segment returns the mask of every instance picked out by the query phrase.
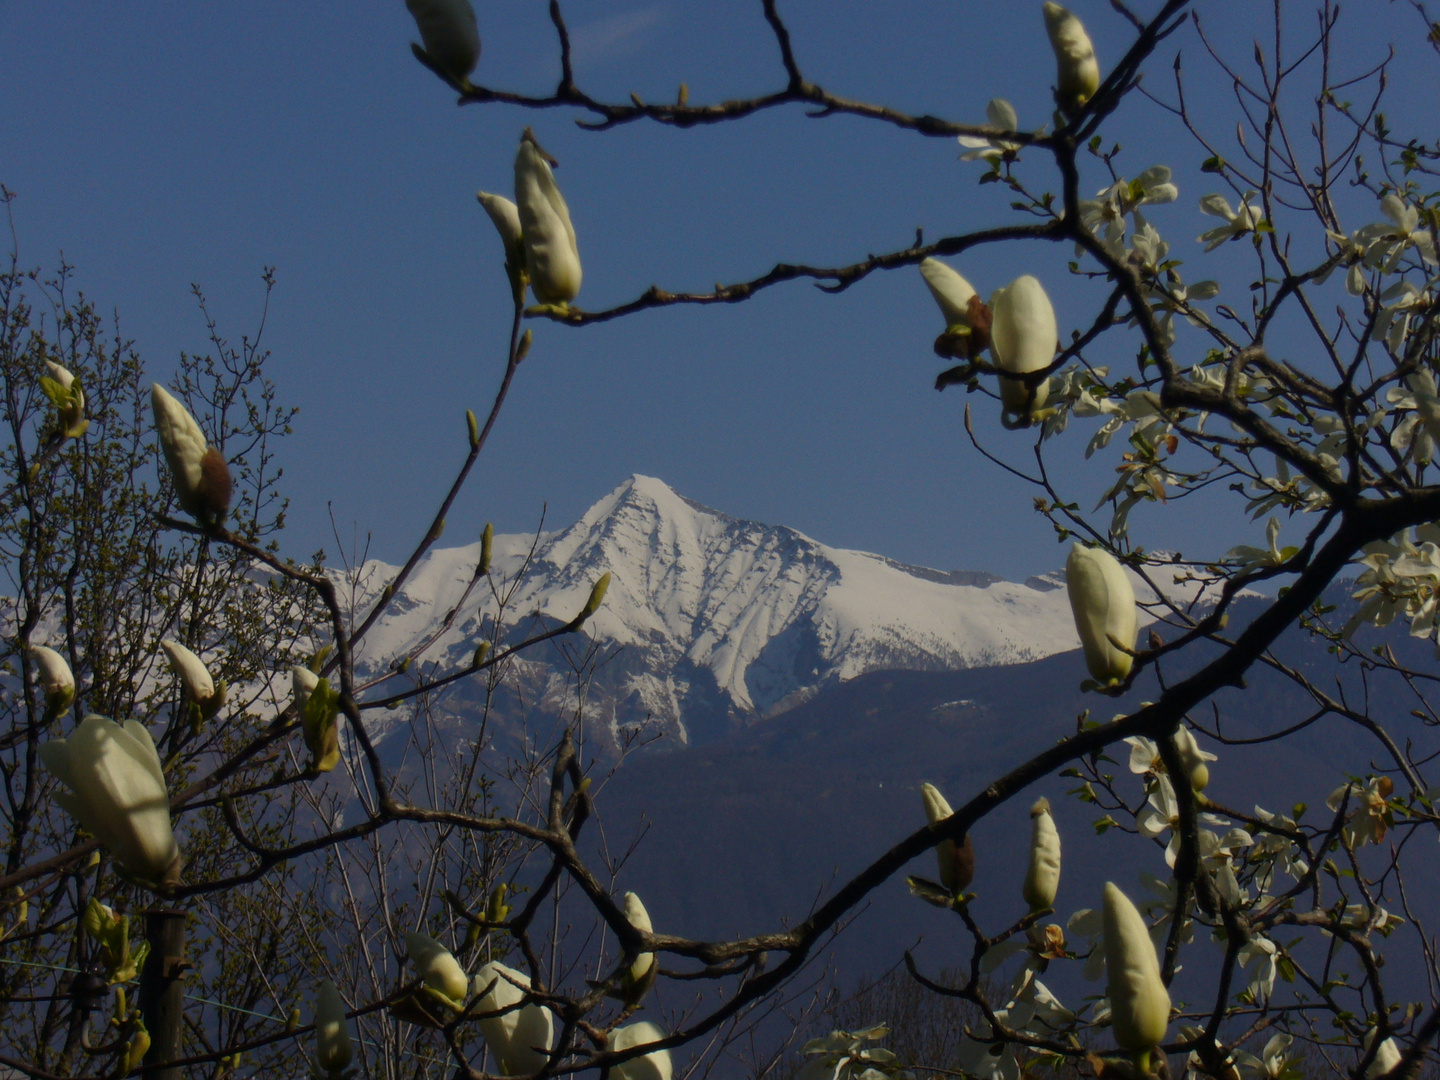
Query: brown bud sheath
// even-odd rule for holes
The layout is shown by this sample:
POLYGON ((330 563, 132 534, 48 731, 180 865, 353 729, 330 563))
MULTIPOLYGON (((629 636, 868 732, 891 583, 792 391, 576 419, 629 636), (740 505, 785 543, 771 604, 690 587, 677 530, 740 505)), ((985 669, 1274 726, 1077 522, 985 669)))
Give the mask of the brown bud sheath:
POLYGON ((216 448, 211 447, 206 449, 201 461, 201 478, 196 490, 196 497, 201 516, 217 524, 225 519, 232 496, 232 479, 225 459, 216 448))

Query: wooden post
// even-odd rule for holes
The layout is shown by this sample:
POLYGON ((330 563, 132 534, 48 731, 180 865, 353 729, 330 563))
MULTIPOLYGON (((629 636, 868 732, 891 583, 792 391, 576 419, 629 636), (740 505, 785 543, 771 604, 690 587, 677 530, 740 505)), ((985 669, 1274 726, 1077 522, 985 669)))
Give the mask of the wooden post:
POLYGON ((156 1069, 153 1064, 180 1058, 183 1032, 183 974, 188 966, 185 961, 185 913, 179 910, 152 909, 145 912, 145 937, 151 948, 140 976, 139 1001, 143 1019, 151 1039, 151 1045, 145 1057, 142 1075, 148 1080, 182 1080, 181 1068, 156 1069))

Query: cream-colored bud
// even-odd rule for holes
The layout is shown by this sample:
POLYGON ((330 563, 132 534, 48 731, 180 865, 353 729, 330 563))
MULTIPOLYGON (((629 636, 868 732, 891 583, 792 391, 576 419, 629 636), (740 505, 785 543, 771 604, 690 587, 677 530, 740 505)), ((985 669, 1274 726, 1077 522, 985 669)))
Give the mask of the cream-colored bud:
POLYGON ((919 270, 928 288, 941 310, 948 327, 962 326, 967 328, 971 326, 970 312, 971 300, 977 295, 976 291, 964 277, 948 265, 934 258, 926 258, 919 264, 919 270))
POLYGON ((507 261, 513 266, 523 269, 525 265, 525 250, 519 213, 516 203, 502 196, 481 191, 477 195, 477 199, 490 218, 502 241, 507 261))
POLYGON ((1023 896, 1032 912, 1053 907, 1057 892, 1061 865, 1061 847, 1059 835, 1051 815, 1049 801, 1042 797, 1031 807, 1032 831, 1029 865, 1023 888, 1023 896))
MULTIPOLYGON (((1366 1070, 1365 1077, 1370 1080, 1384 1076, 1400 1065, 1403 1059, 1399 1046, 1393 1038, 1386 1038, 1380 1045, 1373 1060, 1366 1070)), ((1375 1032, 1372 1028, 1366 1039, 1367 1048, 1374 1040, 1375 1032)))
POLYGON ((474 993, 481 995, 471 1012, 477 1018, 488 1049, 495 1059, 498 1073, 505 1076, 528 1075, 537 1072, 548 1062, 553 1035, 553 1017, 550 1010, 532 1001, 520 1008, 511 1008, 523 1001, 531 984, 527 975, 494 961, 481 966, 473 980, 474 993), (501 1010, 509 1010, 500 1015, 485 1016, 501 1010))
POLYGON ((1145 1052, 1163 1041, 1169 1023, 1170 997, 1161 977, 1158 959, 1145 922, 1129 898, 1112 883, 1107 882, 1104 889, 1103 917, 1104 945, 1113 1031, 1117 1044, 1125 1050, 1145 1052))
MULTIPOLYGON (((968 834, 960 844, 948 839, 941 841, 935 846, 940 882, 952 896, 960 896, 973 879, 974 865, 968 834)), ((922 802, 929 824, 934 825, 952 816, 953 810, 943 795, 933 784, 925 783, 921 786, 922 802)))
POLYGON ((435 939, 415 931, 405 931, 404 937, 409 958, 429 988, 446 998, 458 1007, 463 1004, 469 985, 469 979, 454 956, 435 939))
POLYGON ((481 50, 476 17, 470 0, 406 0, 406 5, 417 24, 426 53, 432 61, 462 85, 468 84, 467 77, 477 65, 481 50))
POLYGON ((1108 552, 1075 543, 1066 562, 1067 591, 1075 623, 1090 674, 1102 685, 1111 685, 1124 679, 1130 673, 1138 631, 1138 619, 1133 589, 1123 568, 1108 552))
POLYGON ((1180 753, 1192 787, 1196 792, 1201 791, 1207 786, 1209 779, 1209 770, 1206 762, 1217 760, 1217 756, 1201 749, 1192 732, 1186 727, 1182 725, 1175 734, 1175 744, 1180 753))
POLYGON ((60 434, 64 438, 79 438, 88 430, 89 422, 85 416, 86 399, 82 388, 68 369, 52 361, 45 361, 49 373, 50 385, 42 378, 41 387, 56 409, 60 434))
MULTIPOLYGON (((1023 274, 1009 285, 994 292, 990 300, 991 326, 991 348, 996 366, 1001 372, 1017 376, 1046 369, 1054 360, 1058 338, 1056 315, 1047 294, 1037 279, 1023 274)), ((1043 379, 1033 386, 1018 378, 1009 378, 1003 373, 1000 379, 1000 393, 1005 411, 1027 422, 1044 404, 1048 395, 1048 380, 1043 379)))
POLYGON ((515 197, 526 252, 525 264, 531 288, 542 304, 565 304, 574 299, 581 287, 582 273, 576 237, 567 205, 556 184, 549 157, 539 146, 528 127, 522 137, 515 162, 515 197))
POLYGON ((131 878, 159 892, 178 880, 181 860, 172 830, 168 792, 159 757, 148 729, 136 720, 128 720, 122 725, 96 715, 86 716, 68 739, 52 739, 39 747, 40 762, 69 790, 55 790, 53 800, 106 847, 131 878))
POLYGON ((1056 100, 1060 108, 1067 113, 1074 113, 1093 96, 1100 84, 1099 68, 1092 42, 1079 19, 1058 3, 1046 2, 1043 9, 1047 32, 1057 60, 1057 77, 1056 100))
MULTIPOLYGON (((623 899, 623 910, 627 920, 638 930, 647 933, 653 932, 651 920, 638 895, 633 892, 627 892, 623 899)), ((637 955, 629 970, 629 977, 632 983, 638 983, 648 975, 656 962, 653 952, 642 952, 637 955)))
MULTIPOLYGON (((646 1054, 631 1058, 610 1068, 610 1075, 615 1080, 670 1080, 674 1071, 669 1049, 661 1048, 646 1054)), ((657 1025, 648 1020, 616 1029, 610 1036, 607 1049, 614 1051, 622 1051, 658 1041, 665 1038, 665 1032, 657 1025)))
POLYGON ((322 981, 319 987, 315 1009, 316 1047, 315 1062, 320 1071, 333 1076, 339 1073, 349 1066, 352 1058, 352 1049, 346 1014, 345 1004, 334 982, 327 978, 322 981))
POLYGON ((214 524, 224 519, 231 497, 231 481, 228 466, 219 452, 207 445, 204 435, 198 424, 182 404, 157 383, 152 386, 152 405, 155 425, 181 508, 203 524, 214 524))
POLYGON ((35 645, 29 650, 37 668, 37 681, 45 696, 48 709, 58 718, 73 703, 76 691, 73 675, 67 662, 61 654, 49 647, 35 645))
POLYGON ((172 670, 180 680, 186 696, 191 700, 203 705, 209 702, 215 695, 215 684, 206 666, 196 654, 184 646, 172 640, 163 640, 160 645, 167 657, 172 670))

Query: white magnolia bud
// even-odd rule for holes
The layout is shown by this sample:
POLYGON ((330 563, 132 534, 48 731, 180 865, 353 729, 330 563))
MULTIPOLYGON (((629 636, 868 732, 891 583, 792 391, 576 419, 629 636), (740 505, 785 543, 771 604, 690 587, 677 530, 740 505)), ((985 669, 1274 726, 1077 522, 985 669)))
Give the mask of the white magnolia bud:
POLYGON ((409 958, 429 988, 438 993, 458 1006, 463 1005, 469 985, 469 979, 454 956, 435 939, 415 931, 405 931, 404 937, 409 958))
POLYGON ((292 669, 292 694, 297 709, 303 712, 306 704, 319 682, 319 677, 307 667, 302 665, 294 665, 292 669))
MULTIPOLYGON (((1022 375, 1045 369, 1054 361, 1058 339, 1057 322, 1053 307, 1040 282, 1031 275, 1022 275, 1009 285, 994 292, 990 301, 991 319, 991 347, 996 366, 1004 373, 1022 375)), ((1043 379, 1033 387, 1020 379, 1000 377, 1000 392, 1005 411, 1027 420, 1044 404, 1048 394, 1048 381, 1043 379)))
POLYGON ((528 127, 521 140, 515 163, 515 197, 526 251, 526 268, 534 295, 542 304, 564 304, 575 298, 581 286, 582 274, 576 237, 566 203, 555 182, 549 157, 540 147, 528 127))
MULTIPOLYGON (((1402 1063, 1403 1056, 1397 1043, 1393 1038, 1387 1038, 1380 1045, 1373 1060, 1366 1070, 1365 1077, 1369 1080, 1374 1080, 1390 1072, 1402 1063)), ((1368 1035, 1366 1041, 1367 1048, 1373 1042, 1375 1035, 1374 1029, 1368 1035)))
POLYGON ((106 847, 129 876, 155 890, 178 880, 181 860, 172 829, 167 787, 154 741, 143 723, 128 719, 123 726, 98 715, 87 716, 68 739, 53 739, 39 746, 40 761, 68 790, 55 790, 53 800, 106 847))
POLYGON ((76 690, 73 675, 67 662, 61 654, 49 647, 36 645, 30 648, 30 654, 37 667, 37 681, 45 695, 48 708, 57 716, 64 712, 74 700, 76 690))
MULTIPOLYGON (((960 896, 973 878, 973 856, 969 850, 968 834, 962 846, 958 846, 954 840, 943 840, 935 846, 940 882, 953 896, 960 896)), ((934 825, 952 816, 953 810, 943 795, 932 784, 926 783, 921 786, 922 801, 929 824, 934 825)))
POLYGON ((231 498, 231 480, 227 464, 220 453, 207 445, 204 435, 198 424, 182 404, 157 383, 152 388, 152 405, 156 430, 171 474, 181 508, 203 523, 216 523, 224 518, 231 498))
POLYGON ((1109 685, 1124 679, 1130 672, 1133 662, 1132 654, 1138 636, 1138 620, 1133 590, 1124 569, 1108 552, 1075 543, 1066 562, 1067 592, 1089 672, 1100 684, 1109 685))
POLYGON ((976 291, 964 277, 948 265, 934 258, 926 258, 919 264, 919 270, 945 319, 947 327, 971 327, 970 308, 971 300, 977 295, 976 291))
POLYGON ((316 1047, 315 1061, 321 1072, 332 1075, 338 1074, 350 1064, 352 1057, 352 1049, 344 1001, 333 981, 327 978, 321 981, 315 1007, 316 1047))
MULTIPOLYGON (((672 1080, 673 1066, 669 1049, 663 1048, 632 1058, 611 1067, 610 1074, 614 1080, 672 1080)), ((657 1025, 648 1020, 616 1029, 610 1036, 607 1048, 613 1051, 620 1051, 665 1039, 665 1032, 657 1025)))
POLYGON ((1217 755, 1201 750, 1192 732, 1182 725, 1177 731, 1174 738, 1175 744, 1183 760, 1186 773, 1194 790, 1201 791, 1207 786, 1209 779, 1209 771, 1206 762, 1217 760, 1217 755))
POLYGON ((468 84, 467 77, 477 65, 481 50, 476 17, 470 0, 406 0, 406 4, 419 29, 426 54, 458 83, 468 84))
POLYGON ((63 438, 80 438, 88 429, 89 423, 85 416, 85 394, 71 372, 63 366, 52 361, 46 361, 46 366, 55 385, 48 387, 42 379, 42 388, 56 407, 60 432, 63 438))
POLYGON ((481 995, 470 1014, 476 1016, 488 1049, 496 1060, 496 1071, 505 1076, 529 1075, 539 1071, 548 1061, 553 1035, 553 1017, 549 1009, 532 1002, 520 1008, 510 1008, 523 1000, 531 984, 527 975, 493 961, 479 968, 473 983, 474 992, 481 995), (503 1009, 509 1009, 503 1015, 485 1016, 503 1009))
POLYGON ((1057 104, 1067 113, 1075 112, 1093 96, 1100 84, 1099 68, 1091 40, 1079 19, 1065 8, 1054 2, 1045 2, 1043 11, 1048 35, 1057 60, 1057 104))
POLYGON ((1146 1051, 1163 1041, 1169 1022, 1170 998, 1161 977, 1157 956, 1144 920, 1129 898, 1112 883, 1107 882, 1104 891, 1103 916, 1104 946, 1114 1037, 1121 1048, 1136 1052, 1146 1051))
POLYGON ((1050 812, 1049 801, 1042 797, 1031 807, 1032 829, 1029 866, 1022 890, 1024 898, 1032 912, 1053 907, 1058 889, 1061 863, 1061 848, 1059 835, 1050 812))
POLYGON ((207 668, 197 655, 184 646, 172 640, 162 640, 161 646, 167 656, 171 669, 180 679, 187 698, 203 705, 215 696, 215 685, 207 668))
MULTIPOLYGON (((637 894, 633 892, 626 892, 623 901, 623 910, 627 919, 636 929, 646 933, 653 932, 652 922, 637 894)), ((655 958, 653 952, 643 952, 638 954, 630 969, 629 974, 632 983, 637 983, 647 976, 655 963, 655 958)))
POLYGON ((525 266, 525 250, 518 208, 512 201, 502 196, 481 191, 477 193, 477 199, 490 218, 502 241, 508 262, 519 269, 525 266))

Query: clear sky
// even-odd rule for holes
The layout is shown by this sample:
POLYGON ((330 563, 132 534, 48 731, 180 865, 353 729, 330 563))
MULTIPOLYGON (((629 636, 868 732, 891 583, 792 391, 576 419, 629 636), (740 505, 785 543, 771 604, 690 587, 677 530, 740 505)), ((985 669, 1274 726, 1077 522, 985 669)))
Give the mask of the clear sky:
MULTIPOLYGON (((330 513, 346 539, 372 534, 371 554, 399 560, 418 537, 465 450, 464 408, 484 415, 504 360, 508 300, 499 241, 473 198, 477 188, 509 193, 515 142, 527 123, 562 164, 556 175, 572 209, 586 275, 578 306, 592 310, 632 299, 650 286, 694 290, 758 275, 780 260, 836 265, 907 245, 920 226, 931 239, 1013 219, 1004 190, 975 185, 983 166, 960 162, 956 144, 849 118, 813 120, 791 107, 725 126, 680 130, 642 123, 598 135, 577 129, 573 111, 464 106, 409 54, 417 33, 402 3, 272 0, 185 3, 0 0, 0 181, 13 190, 23 264, 52 265, 61 251, 94 301, 116 310, 156 379, 169 375, 181 350, 203 351, 206 331, 188 289, 201 284, 230 337, 251 332, 260 308, 262 266, 275 265, 278 281, 265 338, 283 399, 303 408, 281 454, 293 507, 283 547, 297 557, 334 544, 330 513)), ((1015 579, 1056 567, 1064 558, 1024 489, 970 450, 961 425, 964 394, 931 390, 940 317, 915 270, 875 275, 839 297, 791 283, 744 305, 657 311, 583 330, 536 322, 534 347, 483 461, 450 521, 444 543, 468 543, 487 519, 503 532, 533 528, 547 503, 550 523, 562 526, 635 471, 663 478, 684 495, 734 515, 790 525, 824 542, 947 569, 988 569, 1015 579)), ((834 92, 980 124, 990 97, 1008 97, 1026 128, 1049 120, 1053 65, 1036 0, 781 0, 805 74, 834 92)), ((758 0, 565 0, 579 83, 596 97, 670 100, 684 80, 693 104, 766 91, 783 82, 758 0)), ((1198 252, 1192 238, 1213 225, 1195 206, 1215 184, 1195 170, 1203 155, 1161 110, 1134 96, 1109 131, 1126 146, 1118 167, 1131 177, 1159 161, 1175 166, 1182 197, 1150 216, 1182 256, 1198 252)), ((541 0, 476 2, 484 48, 477 83, 543 94, 558 79, 558 50, 541 0)), ((1408 4, 1371 0, 1346 7, 1344 50, 1353 70, 1379 60, 1389 39, 1402 46, 1390 116, 1431 111, 1439 69, 1408 4)), ((1035 244, 974 251, 958 264, 984 294, 1025 271, 1039 275, 1055 299, 1063 338, 1093 315, 1094 288, 1068 279, 1069 249, 1035 244)), ((1168 98, 1177 47, 1221 138, 1234 131, 1234 104, 1188 28, 1152 62, 1147 87, 1168 98)), ((1197 5, 1218 44, 1244 64, 1270 5, 1228 0, 1197 5)), ((1135 526, 1149 548, 1194 542, 1212 512, 1198 506, 1142 513, 1135 526)), ((1132 31, 1104 0, 1075 0, 1105 66, 1124 51, 1132 31)), ((1108 464, 1081 465, 1082 440, 1069 439, 1060 471, 1087 510, 1112 479, 1108 464)), ((1020 464, 1032 461, 1026 436, 999 430, 995 402, 974 397, 982 438, 1020 464)), ((1315 24, 1311 5, 1289 1, 1297 40, 1315 24)), ((1037 154, 1027 174, 1040 187, 1059 188, 1037 154)))

